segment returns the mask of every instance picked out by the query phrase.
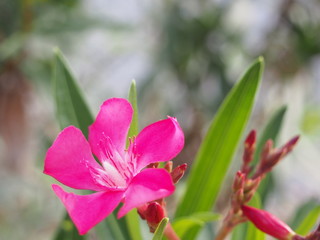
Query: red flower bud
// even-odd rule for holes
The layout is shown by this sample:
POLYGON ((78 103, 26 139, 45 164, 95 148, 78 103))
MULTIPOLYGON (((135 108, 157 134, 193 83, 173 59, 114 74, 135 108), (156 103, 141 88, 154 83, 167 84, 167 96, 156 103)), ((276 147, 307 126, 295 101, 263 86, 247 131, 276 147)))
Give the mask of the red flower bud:
POLYGON ((159 224, 164 217, 165 217, 165 213, 163 208, 159 203, 155 202, 150 202, 145 212, 145 217, 149 225, 155 225, 159 224))
POLYGON ((184 173, 185 172, 187 168, 187 164, 185 163, 181 165, 180 165, 174 169, 173 170, 171 173, 172 180, 175 184, 183 177, 184 173))
POLYGON ((290 152, 294 147, 297 143, 299 139, 299 136, 296 136, 294 137, 290 140, 282 147, 282 151, 286 154, 290 152))
POLYGON ((287 240, 292 238, 292 236, 296 235, 294 231, 286 224, 268 212, 266 211, 247 206, 243 205, 242 208, 243 213, 257 228, 266 233, 269 235, 281 240, 287 240))
POLYGON ((251 148, 256 142, 256 131, 254 130, 252 130, 247 137, 245 141, 245 145, 246 147, 250 147, 251 148))
POLYGON ((251 170, 250 166, 248 165, 252 162, 255 150, 256 140, 256 131, 254 130, 252 130, 247 137, 245 141, 245 146, 243 156, 243 164, 241 169, 243 173, 244 173, 248 174, 251 170))
POLYGON ((240 189, 243 189, 245 184, 246 179, 246 175, 240 171, 237 171, 235 178, 234 177, 233 187, 232 187, 234 192, 235 192, 240 189))

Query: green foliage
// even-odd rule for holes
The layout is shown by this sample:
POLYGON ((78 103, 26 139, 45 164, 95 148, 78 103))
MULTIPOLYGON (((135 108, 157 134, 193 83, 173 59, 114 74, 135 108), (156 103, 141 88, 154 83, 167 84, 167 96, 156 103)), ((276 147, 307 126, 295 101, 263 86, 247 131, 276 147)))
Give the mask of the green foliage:
POLYGON ((317 223, 318 220, 320 215, 320 206, 318 205, 317 207, 313 208, 303 220, 299 226, 296 230, 297 233, 303 235, 305 235, 309 233, 317 223))
POLYGON ((310 212, 318 206, 319 206, 319 201, 318 201, 314 199, 310 199, 299 206, 296 211, 294 216, 292 217, 290 223, 289 221, 289 225, 293 228, 291 229, 297 229, 303 220, 308 214, 310 212))
MULTIPOLYGON (((187 216, 197 212, 210 211, 215 202, 224 178, 229 166, 241 136, 251 112, 256 94, 260 81, 263 68, 263 59, 259 57, 249 68, 235 87, 231 91, 223 103, 210 126, 206 136, 201 144, 200 149, 194 162, 191 171, 187 184, 187 189, 179 205, 176 213, 176 217, 187 216)), ((190 233, 186 239, 193 239, 190 233)))
POLYGON ((167 218, 163 218, 161 222, 159 224, 156 230, 152 239, 153 240, 162 240, 162 238, 165 228, 167 225, 169 221, 169 219, 167 218))
POLYGON ((137 135, 139 131, 138 117, 138 113, 137 96, 136 83, 133 79, 130 87, 128 99, 130 103, 131 103, 134 110, 133 118, 131 123, 130 128, 128 133, 128 137, 136 136, 137 135))
POLYGON ((231 240, 252 240, 250 239, 246 239, 246 236, 248 225, 247 223, 243 224, 240 224, 236 226, 232 232, 232 235, 231 240))
POLYGON ((178 236, 182 239, 185 239, 185 235, 188 231, 190 228, 197 227, 202 227, 205 223, 213 221, 216 221, 220 219, 220 215, 212 213, 213 212, 200 212, 190 215, 192 216, 182 217, 174 220, 173 227, 178 236))

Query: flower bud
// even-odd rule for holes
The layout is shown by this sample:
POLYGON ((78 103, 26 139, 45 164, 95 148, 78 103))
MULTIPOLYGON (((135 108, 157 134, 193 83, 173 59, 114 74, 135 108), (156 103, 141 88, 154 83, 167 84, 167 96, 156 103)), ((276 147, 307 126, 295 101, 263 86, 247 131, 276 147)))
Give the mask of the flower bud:
POLYGON ((149 226, 150 230, 150 232, 154 232, 156 229, 158 225, 165 216, 165 212, 163 208, 159 203, 155 202, 150 202, 152 203, 149 203, 147 208, 145 212, 144 213, 145 219, 147 222, 149 226))
POLYGON ((245 141, 245 146, 249 148, 250 148, 254 147, 252 146, 255 145, 256 141, 256 131, 254 130, 252 130, 247 137, 245 141))
POLYGON ((165 164, 164 169, 167 170, 170 174, 172 172, 172 168, 173 164, 172 161, 169 161, 165 164))
POLYGON ((243 203, 244 195, 242 187, 241 189, 239 189, 232 195, 231 204, 232 208, 234 213, 236 213, 240 210, 241 206, 243 203))
POLYGON ((159 166, 159 162, 154 162, 156 163, 151 163, 146 166, 146 168, 158 168, 159 166))
POLYGON ((252 162, 254 154, 256 142, 256 131, 254 130, 252 130, 247 137, 245 141, 245 145, 243 157, 243 162, 242 171, 245 173, 249 173, 250 171, 250 169, 249 164, 252 162))
POLYGON ((243 205, 241 208, 244 214, 257 228, 266 233, 269 235, 281 240, 287 240, 292 239, 292 236, 296 235, 294 231, 286 224, 268 212, 266 211, 247 206, 243 205))
POLYGON ((187 164, 185 163, 181 165, 180 165, 174 169, 173 170, 171 173, 172 180, 174 184, 178 183, 179 180, 183 177, 184 173, 185 172, 187 168, 187 164))
POLYGON ((237 171, 236 175, 234 179, 233 185, 232 187, 234 192, 235 192, 240 189, 243 189, 245 184, 246 179, 246 175, 240 171, 237 171))
POLYGON ((137 208, 137 211, 139 215, 141 218, 141 219, 145 220, 146 218, 146 211, 148 207, 148 203, 146 203, 142 205, 137 208))
POLYGON ((285 154, 289 153, 291 150, 292 152, 292 150, 297 143, 299 139, 299 136, 296 136, 294 137, 285 144, 281 149, 285 154))

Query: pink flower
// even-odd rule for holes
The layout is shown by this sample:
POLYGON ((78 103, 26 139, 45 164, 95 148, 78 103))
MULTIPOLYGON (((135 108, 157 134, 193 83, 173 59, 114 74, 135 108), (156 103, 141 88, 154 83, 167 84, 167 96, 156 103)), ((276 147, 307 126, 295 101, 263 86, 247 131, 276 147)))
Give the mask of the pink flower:
POLYGON ((175 188, 169 173, 163 169, 150 168, 144 169, 148 164, 156 162, 167 161, 173 158, 182 150, 184 143, 184 135, 176 119, 171 117, 154 123, 143 129, 137 137, 131 140, 130 145, 126 151, 126 142, 128 130, 132 119, 133 111, 131 105, 126 99, 113 98, 104 102, 95 121, 89 128, 89 143, 80 130, 73 126, 69 126, 62 131, 47 152, 45 160, 44 172, 70 188, 91 190, 97 192, 87 195, 80 195, 65 192, 59 185, 52 185, 53 190, 63 203, 81 235, 85 234, 93 227, 109 215, 119 203, 124 202, 118 213, 118 219, 132 209, 151 201, 166 197, 174 192, 175 188), (92 157, 92 152, 100 161, 101 165, 92 157))
POLYGON ((271 236, 272 236, 278 239, 283 240, 291 239, 292 237, 296 235, 294 231, 285 223, 283 222, 273 215, 266 211, 251 207, 243 205, 242 210, 244 214, 257 228, 271 236))

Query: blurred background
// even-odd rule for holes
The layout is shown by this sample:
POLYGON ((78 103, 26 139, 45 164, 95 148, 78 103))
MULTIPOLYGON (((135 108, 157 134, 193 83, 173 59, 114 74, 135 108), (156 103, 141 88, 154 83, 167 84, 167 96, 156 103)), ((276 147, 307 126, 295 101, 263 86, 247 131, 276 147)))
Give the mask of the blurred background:
MULTIPOLYGON (((294 152, 276 167, 274 174, 275 184, 269 190, 265 207, 284 220, 293 216, 294 210, 311 202, 319 204, 320 130, 320 4, 318 0, 234 0, 167 0, 163 1, 131 0, 122 1, 96 0, 0 0, 0 239, 46 240, 51 238, 64 212, 63 207, 51 191, 51 178, 42 174, 44 154, 59 131, 55 115, 51 83, 53 47, 58 46, 64 53, 88 101, 93 113, 97 113, 100 104, 106 99, 112 97, 126 97, 132 78, 137 81, 140 121, 141 128, 168 115, 177 117, 185 133, 187 145, 174 164, 187 162, 191 165, 206 128, 222 100, 250 63, 259 56, 265 57, 266 66, 263 81, 251 121, 246 132, 253 128, 261 132, 267 121, 278 108, 284 105, 288 107, 278 143, 282 144, 297 133, 303 136, 294 152)), ((241 154, 235 157, 234 170, 239 165, 241 154)), ((226 204, 222 202, 220 213, 226 204)))

